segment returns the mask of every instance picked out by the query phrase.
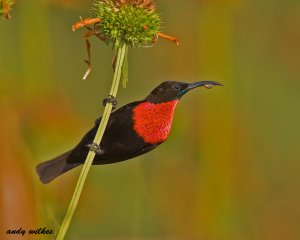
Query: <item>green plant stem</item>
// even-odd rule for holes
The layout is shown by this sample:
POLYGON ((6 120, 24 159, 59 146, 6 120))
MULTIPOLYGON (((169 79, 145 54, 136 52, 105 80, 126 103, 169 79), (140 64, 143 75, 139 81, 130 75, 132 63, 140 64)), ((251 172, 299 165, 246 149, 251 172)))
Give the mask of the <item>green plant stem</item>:
MULTIPOLYGON (((67 231, 78 203, 86 178, 95 156, 95 151, 89 151, 81 172, 75 189, 70 203, 66 214, 59 231, 56 240, 63 240, 67 231)), ((126 51, 126 44, 117 49, 117 55, 116 66, 113 78, 111 89, 109 95, 116 97, 121 76, 121 71, 126 51)), ((94 144, 100 145, 100 144, 112 110, 112 104, 108 102, 105 107, 103 115, 101 121, 94 139, 94 144)))

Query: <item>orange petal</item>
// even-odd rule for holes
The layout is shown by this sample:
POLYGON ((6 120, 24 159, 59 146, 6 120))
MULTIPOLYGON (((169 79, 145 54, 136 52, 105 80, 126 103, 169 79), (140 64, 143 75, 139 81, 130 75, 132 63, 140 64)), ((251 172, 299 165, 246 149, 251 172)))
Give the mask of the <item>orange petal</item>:
POLYGON ((178 46, 179 44, 179 40, 178 39, 173 37, 159 32, 160 33, 157 33, 158 36, 173 42, 178 46))
POLYGON ((80 22, 76 22, 72 27, 72 30, 75 31, 75 30, 91 24, 93 24, 101 21, 101 19, 99 18, 89 18, 85 19, 81 19, 81 21, 80 22))

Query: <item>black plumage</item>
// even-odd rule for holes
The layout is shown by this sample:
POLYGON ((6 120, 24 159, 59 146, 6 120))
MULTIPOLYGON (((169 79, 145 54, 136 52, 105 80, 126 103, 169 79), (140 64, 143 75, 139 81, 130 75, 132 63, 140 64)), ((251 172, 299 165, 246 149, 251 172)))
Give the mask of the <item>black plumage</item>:
MULTIPOLYGON (((93 162, 94 165, 115 163, 136 157, 152 150, 162 143, 163 141, 155 143, 147 143, 134 129, 133 110, 142 103, 148 103, 155 107, 162 103, 166 103, 175 100, 179 100, 185 93, 194 88, 202 86, 208 87, 214 85, 222 85, 218 83, 210 81, 205 81, 188 84, 186 83, 172 81, 168 81, 162 83, 157 87, 143 100, 130 103, 113 112, 110 117, 102 140, 100 144, 101 151, 97 152, 93 162)), ((96 121, 94 126, 88 131, 76 147, 69 151, 60 155, 53 159, 42 163, 37 166, 37 172, 42 183, 48 183, 58 176, 71 169, 78 166, 84 162, 92 144, 100 122, 101 118, 96 121)))

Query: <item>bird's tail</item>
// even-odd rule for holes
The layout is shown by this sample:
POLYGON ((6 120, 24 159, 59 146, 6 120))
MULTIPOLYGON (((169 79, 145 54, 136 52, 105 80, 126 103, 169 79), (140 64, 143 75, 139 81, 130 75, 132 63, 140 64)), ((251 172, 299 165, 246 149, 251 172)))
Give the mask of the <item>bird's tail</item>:
POLYGON ((69 163, 67 162, 67 158, 71 152, 72 151, 69 151, 62 154, 55 158, 48 161, 46 161, 37 165, 36 170, 41 182, 45 184, 50 182, 57 177, 66 172, 81 164, 82 163, 69 163))

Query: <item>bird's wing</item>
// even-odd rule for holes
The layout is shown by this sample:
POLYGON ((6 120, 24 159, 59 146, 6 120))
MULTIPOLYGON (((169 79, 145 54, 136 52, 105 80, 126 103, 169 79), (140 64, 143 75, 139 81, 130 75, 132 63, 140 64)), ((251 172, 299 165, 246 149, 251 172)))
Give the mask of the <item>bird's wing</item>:
MULTIPOLYGON (((137 136, 133 129, 132 110, 133 108, 143 101, 137 101, 128 104, 120 108, 112 113, 110 117, 102 140, 100 146, 104 150, 102 155, 97 154, 97 159, 106 159, 110 157, 115 158, 127 157, 126 153, 132 155, 133 147, 137 144, 135 148, 140 150, 141 147, 145 147, 139 141, 139 139, 136 139, 137 136)), ((78 162, 84 162, 84 161, 89 150, 86 145, 93 143, 94 138, 98 129, 101 119, 102 118, 97 119, 93 128, 88 131, 76 147, 73 149, 68 158, 67 161, 71 163, 78 162)))

